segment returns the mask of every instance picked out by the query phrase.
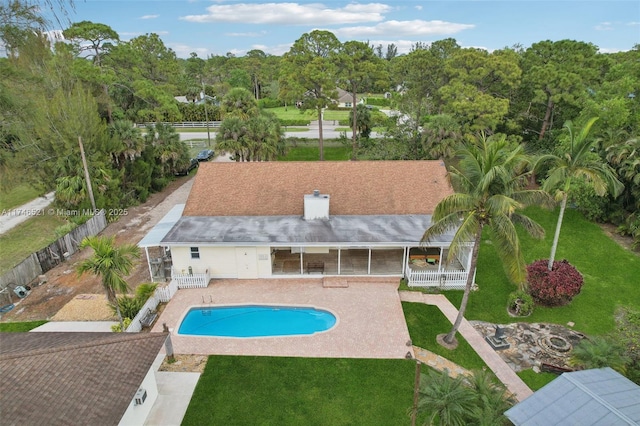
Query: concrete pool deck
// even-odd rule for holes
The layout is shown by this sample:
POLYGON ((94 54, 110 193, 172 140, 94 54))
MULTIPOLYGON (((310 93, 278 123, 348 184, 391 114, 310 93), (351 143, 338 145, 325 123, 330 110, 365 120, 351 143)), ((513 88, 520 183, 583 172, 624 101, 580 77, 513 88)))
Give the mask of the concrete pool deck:
POLYGON ((152 331, 161 332, 165 322, 169 328, 175 354, 200 354, 359 358, 405 358, 408 351, 413 357, 413 348, 407 345, 410 339, 399 296, 397 278, 349 278, 349 286, 345 288, 324 288, 322 279, 302 279, 212 280, 207 288, 179 290, 163 310, 152 331), (335 314, 338 320, 336 326, 328 331, 307 336, 262 337, 258 338, 233 338, 186 336, 177 334, 179 323, 190 308, 201 306, 221 306, 239 304, 259 304, 291 306, 308 306, 326 309, 335 314))

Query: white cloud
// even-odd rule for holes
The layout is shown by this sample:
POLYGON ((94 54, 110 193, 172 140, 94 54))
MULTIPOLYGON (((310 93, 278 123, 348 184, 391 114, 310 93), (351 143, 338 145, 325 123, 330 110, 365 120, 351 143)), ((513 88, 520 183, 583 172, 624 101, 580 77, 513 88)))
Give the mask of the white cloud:
POLYGON ((605 54, 608 53, 615 53, 622 52, 628 50, 628 49, 611 48, 607 48, 599 47, 598 51, 601 53, 605 54))
POLYGON ((628 26, 640 26, 640 21, 632 21, 625 24, 628 26))
POLYGON ((382 21, 384 18, 383 14, 391 10, 391 6, 379 3, 358 4, 354 3, 338 8, 330 8, 318 3, 307 4, 291 3, 240 3, 225 5, 212 5, 207 8, 207 14, 182 16, 178 19, 201 23, 212 22, 223 22, 249 24, 300 25, 320 25, 347 24, 382 21))
POLYGON ((337 35, 348 38, 354 37, 389 36, 416 36, 451 35, 467 29, 473 29, 476 25, 449 22, 437 20, 426 21, 422 20, 400 21, 394 20, 390 20, 371 26, 364 26, 346 27, 334 30, 332 31, 337 35))
POLYGON ((150 14, 148 15, 144 15, 139 18, 139 19, 146 20, 151 19, 155 19, 159 17, 161 15, 155 14, 150 14))
POLYGON ((184 44, 178 43, 167 43, 167 47, 171 48, 175 53, 177 57, 182 58, 189 58, 191 53, 194 52, 200 57, 203 58, 207 56, 210 51, 206 48, 202 48, 192 47, 184 44))
POLYGON ((414 9, 418 10, 422 10, 424 8, 420 5, 418 5, 414 7, 416 8, 414 9))
POLYGON ((594 29, 598 31, 605 31, 612 30, 613 28, 613 24, 610 22, 601 22, 601 23, 595 26, 594 29))

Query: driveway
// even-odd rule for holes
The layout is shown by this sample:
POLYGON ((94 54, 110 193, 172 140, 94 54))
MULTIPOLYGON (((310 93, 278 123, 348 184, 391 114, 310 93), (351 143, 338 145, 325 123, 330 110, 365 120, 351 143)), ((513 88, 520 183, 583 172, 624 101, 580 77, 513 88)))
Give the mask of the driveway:
POLYGON ((43 196, 35 199, 18 207, 11 209, 3 210, 0 215, 0 235, 6 232, 21 223, 33 217, 41 215, 47 214, 46 209, 53 201, 55 197, 55 192, 51 192, 43 196))

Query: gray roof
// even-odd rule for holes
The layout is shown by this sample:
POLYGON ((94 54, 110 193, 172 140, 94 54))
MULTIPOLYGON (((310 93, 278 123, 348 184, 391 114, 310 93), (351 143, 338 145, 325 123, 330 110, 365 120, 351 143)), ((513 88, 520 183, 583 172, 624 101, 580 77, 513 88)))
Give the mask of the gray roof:
POLYGON ((177 204, 152 228, 138 244, 139 247, 153 247, 160 246, 162 240, 178 221, 183 213, 186 204, 177 204))
POLYGON ((528 426, 573 425, 587 426, 592 425, 612 426, 617 425, 640 425, 640 387, 612 369, 608 368, 596 369, 565 373, 542 388, 526 399, 504 413, 517 426, 524 425, 528 426))
POLYGON ((143 380, 157 356, 166 338, 165 333, 48 332, 31 332, 27 333, 0 333, 0 405, 1 409, 0 424, 5 425, 118 425, 143 380))
MULTIPOLYGON (((313 220, 307 221, 298 216, 183 216, 162 240, 162 244, 236 245, 245 243, 255 245, 316 245, 337 244, 360 245, 418 245, 425 230, 431 225, 431 215, 405 215, 332 216, 327 220, 313 220)), ((441 241, 431 243, 437 246, 439 242, 448 245, 454 234, 442 235, 441 241)))

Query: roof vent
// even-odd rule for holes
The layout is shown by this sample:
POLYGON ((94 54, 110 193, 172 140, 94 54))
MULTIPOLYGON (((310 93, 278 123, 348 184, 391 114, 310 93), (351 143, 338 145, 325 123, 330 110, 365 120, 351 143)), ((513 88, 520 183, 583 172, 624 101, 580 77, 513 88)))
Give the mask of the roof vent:
POLYGON ((320 195, 320 191, 316 189, 317 190, 313 190, 313 196, 315 197, 319 197, 320 195))

